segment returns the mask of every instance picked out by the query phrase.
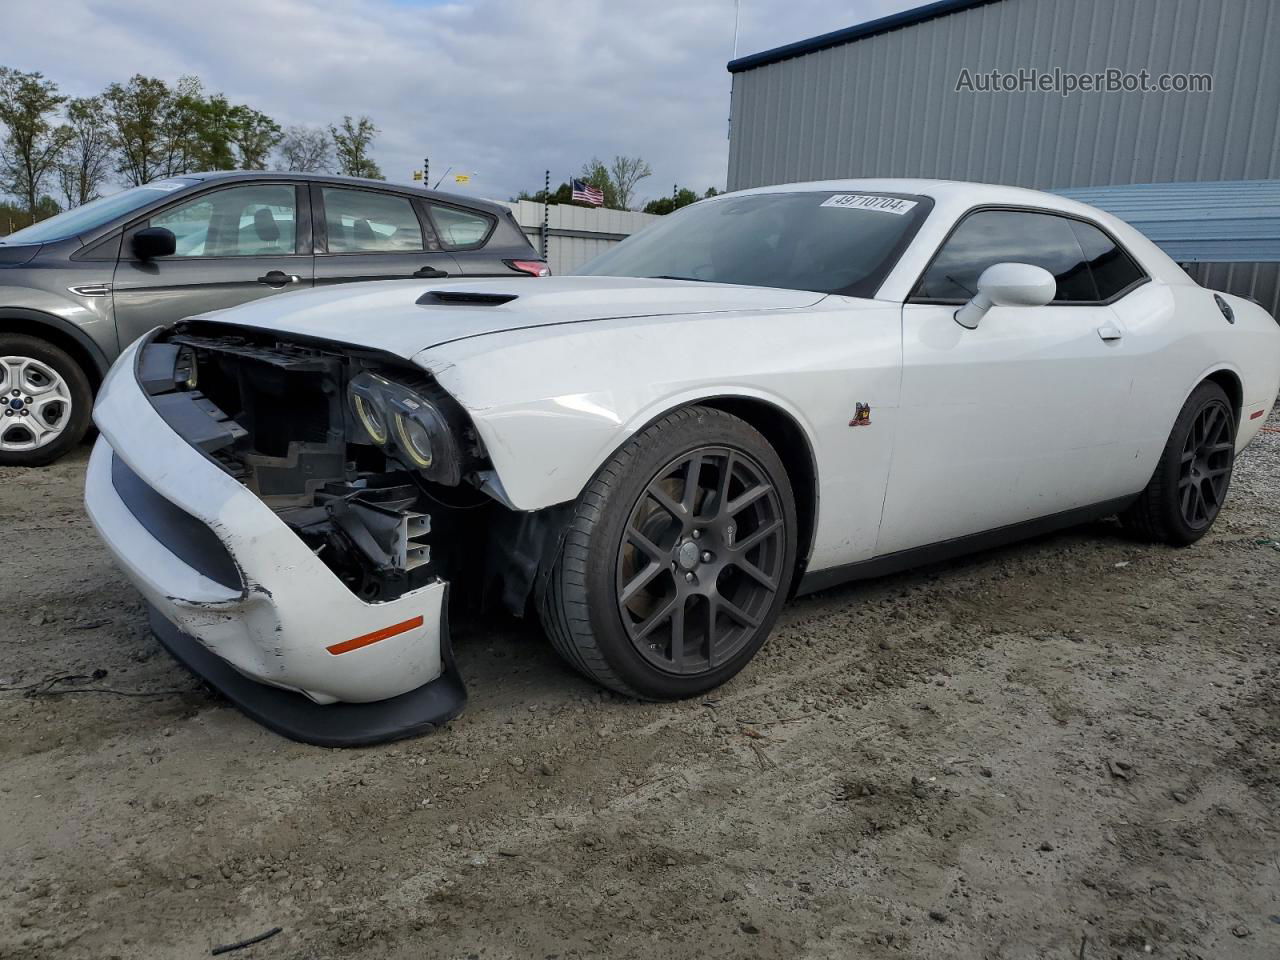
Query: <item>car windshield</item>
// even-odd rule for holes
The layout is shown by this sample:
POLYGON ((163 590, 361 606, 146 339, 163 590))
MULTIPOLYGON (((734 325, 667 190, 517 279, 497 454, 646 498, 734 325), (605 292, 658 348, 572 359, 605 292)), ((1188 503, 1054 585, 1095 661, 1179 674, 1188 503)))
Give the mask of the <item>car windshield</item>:
POLYGON ((199 181, 182 178, 174 178, 149 183, 89 202, 15 232, 0 240, 1 243, 19 244, 52 242, 87 232, 138 209, 166 195, 190 186, 199 181))
POLYGON ((828 190, 728 196, 693 204, 655 223, 579 268, 580 275, 654 277, 794 289, 872 297, 933 205, 927 197, 903 194, 862 194, 828 190))

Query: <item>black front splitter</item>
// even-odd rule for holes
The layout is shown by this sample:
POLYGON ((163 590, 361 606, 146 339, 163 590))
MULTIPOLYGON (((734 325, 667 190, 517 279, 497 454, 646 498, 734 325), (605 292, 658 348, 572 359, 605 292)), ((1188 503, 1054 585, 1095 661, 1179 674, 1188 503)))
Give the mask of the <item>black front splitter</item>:
POLYGON ((442 636, 443 673, 433 681, 393 698, 369 703, 340 702, 322 706, 297 693, 266 685, 244 676, 166 619, 154 606, 148 604, 149 623, 158 640, 179 662, 216 689, 244 713, 275 732, 299 742, 327 747, 356 747, 423 735, 457 716, 465 706, 468 695, 453 660, 446 619, 442 636))

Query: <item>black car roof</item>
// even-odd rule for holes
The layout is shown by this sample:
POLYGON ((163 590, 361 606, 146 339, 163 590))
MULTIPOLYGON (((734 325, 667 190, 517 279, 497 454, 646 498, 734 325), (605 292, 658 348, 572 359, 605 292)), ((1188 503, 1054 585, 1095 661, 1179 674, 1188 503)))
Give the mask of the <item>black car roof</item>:
POLYGON ((372 188, 435 199, 443 202, 469 206, 486 210, 496 214, 505 214, 510 212, 509 208, 493 201, 380 180, 310 172, 255 170, 232 170, 186 173, 173 178, 206 181, 224 180, 288 179, 326 184, 372 188))

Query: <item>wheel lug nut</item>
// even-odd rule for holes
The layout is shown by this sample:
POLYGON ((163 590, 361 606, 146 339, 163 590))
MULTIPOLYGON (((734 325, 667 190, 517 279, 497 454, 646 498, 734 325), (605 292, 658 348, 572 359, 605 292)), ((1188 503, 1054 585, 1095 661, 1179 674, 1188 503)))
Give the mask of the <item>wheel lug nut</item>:
POLYGON ((708 551, 704 551, 701 555, 701 560, 704 562, 710 562, 712 559, 712 554, 708 551))
POLYGON ((692 534, 693 538, 697 539, 701 537, 701 530, 695 529, 692 534))
POLYGON ((687 572, 685 575, 685 581, 692 583, 695 579, 695 575, 691 572, 687 572))

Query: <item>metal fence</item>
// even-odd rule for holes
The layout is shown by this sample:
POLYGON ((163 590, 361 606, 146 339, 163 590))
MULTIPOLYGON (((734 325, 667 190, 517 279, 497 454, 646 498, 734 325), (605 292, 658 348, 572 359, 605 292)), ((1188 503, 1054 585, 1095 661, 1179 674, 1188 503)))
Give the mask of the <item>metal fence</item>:
POLYGON ((513 211, 519 224, 537 250, 543 250, 544 209, 546 213, 546 256, 553 275, 569 274, 586 262, 661 217, 652 214, 561 204, 544 205, 533 201, 516 201, 507 204, 513 211))

